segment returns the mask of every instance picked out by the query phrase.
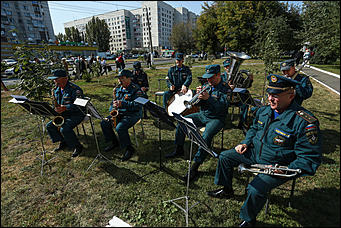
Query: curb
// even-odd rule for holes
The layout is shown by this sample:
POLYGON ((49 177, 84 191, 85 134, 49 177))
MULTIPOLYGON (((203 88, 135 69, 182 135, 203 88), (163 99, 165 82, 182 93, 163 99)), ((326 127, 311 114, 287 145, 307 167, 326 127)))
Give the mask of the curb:
POLYGON ((340 95, 340 92, 337 91, 324 83, 320 81, 309 75, 301 70, 302 73, 308 75, 310 79, 311 77, 313 79, 322 85, 333 91, 335 93, 339 95, 340 95))
POLYGON ((340 75, 326 71, 312 66, 310 66, 310 68, 316 70, 330 75, 335 77, 340 78, 340 75))

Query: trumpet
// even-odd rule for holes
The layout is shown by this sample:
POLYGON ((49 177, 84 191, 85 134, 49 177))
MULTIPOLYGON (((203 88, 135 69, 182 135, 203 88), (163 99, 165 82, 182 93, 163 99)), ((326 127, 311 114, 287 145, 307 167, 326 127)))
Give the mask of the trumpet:
POLYGON ((275 176, 288 177, 293 177, 301 173, 301 169, 291 169, 286 166, 280 166, 277 164, 274 165, 254 164, 247 167, 246 166, 245 164, 240 164, 238 167, 238 172, 241 173, 245 172, 245 171, 253 173, 266 174, 275 176), (280 171, 281 173, 277 172, 280 171))
POLYGON ((207 85, 189 101, 184 101, 184 104, 187 109, 193 108, 191 107, 195 105, 200 101, 198 97, 200 97, 198 96, 202 94, 202 93, 211 89, 211 85, 207 85))

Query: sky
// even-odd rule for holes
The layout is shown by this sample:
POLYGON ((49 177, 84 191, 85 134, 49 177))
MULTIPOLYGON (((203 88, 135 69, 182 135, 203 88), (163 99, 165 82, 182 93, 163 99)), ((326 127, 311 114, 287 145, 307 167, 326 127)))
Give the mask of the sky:
MULTIPOLYGON (((122 9, 131 10, 141 8, 142 1, 48 1, 49 8, 54 31, 55 35, 62 33, 64 34, 64 23, 83 18, 100 14, 108 12, 122 9)), ((202 10, 202 4, 203 6, 205 1, 165 1, 164 2, 170 5, 175 8, 180 7, 184 7, 195 14, 199 15, 202 10)), ((210 3, 213 1, 207 1, 206 2, 210 3)))

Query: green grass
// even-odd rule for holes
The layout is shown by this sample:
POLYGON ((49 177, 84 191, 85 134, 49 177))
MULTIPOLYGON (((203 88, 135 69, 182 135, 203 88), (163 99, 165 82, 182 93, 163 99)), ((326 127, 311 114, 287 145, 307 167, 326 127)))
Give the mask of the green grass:
MULTIPOLYGON (((70 158, 72 152, 67 150, 58 153, 59 157, 51 161, 50 166, 44 167, 44 176, 40 175, 41 163, 36 158, 42 150, 35 116, 30 115, 16 105, 9 103, 11 91, 2 93, 1 100, 1 226, 105 226, 112 217, 116 216, 134 226, 186 226, 184 213, 172 203, 164 203, 164 201, 184 196, 186 192, 186 186, 180 178, 187 172, 188 162, 182 158, 165 160, 164 155, 173 150, 175 131, 162 130, 162 160, 167 171, 159 171, 159 151, 158 130, 153 124, 153 119, 143 120, 146 138, 142 140, 140 123, 135 127, 140 145, 130 161, 124 162, 119 161, 124 152, 117 149, 110 153, 103 153, 113 161, 96 163, 87 173, 86 170, 97 155, 95 143, 92 136, 85 137, 80 126, 80 140, 85 148, 82 155, 74 159, 70 158)), ((312 80, 314 95, 302 104, 314 113, 319 120, 323 137, 323 162, 315 176, 300 178, 297 182, 292 209, 287 206, 289 191, 277 189, 273 191, 268 216, 262 210, 258 217, 258 226, 325 227, 340 227, 340 97, 312 80)), ((235 226, 239 221, 239 211, 245 198, 244 191, 246 178, 236 172, 233 182, 236 198, 227 200, 212 199, 206 195, 206 191, 218 188, 213 183, 217 160, 209 157, 200 168, 200 178, 189 186, 190 206, 198 200, 202 202, 190 210, 189 226, 215 226, 222 227, 235 226)), ((107 116, 112 93, 113 75, 99 77, 88 83, 81 80, 76 82, 92 100, 95 106, 103 116, 107 116)), ((264 78, 264 65, 242 65, 239 69, 248 69, 254 72, 254 83, 250 93, 262 94, 264 78)), ((224 149, 234 148, 244 137, 240 130, 232 128, 224 131, 224 149)), ((145 69, 150 79, 149 99, 154 100, 153 92, 158 91, 157 78, 165 78, 168 69, 159 69, 155 70, 145 69)), ((94 120, 95 128, 102 152, 105 146, 99 120, 94 120)), ((191 89, 200 84, 196 78, 204 73, 204 68, 193 67, 193 81, 191 89)), ((50 151, 56 146, 45 134, 45 148, 50 151)), ((214 139, 214 150, 219 153, 221 132, 214 139)), ((86 122, 85 126, 87 134, 91 133, 90 124, 86 122)), ((187 156, 190 146, 188 139, 185 145, 187 156)), ((131 140, 135 143, 132 129, 130 129, 131 140)), ((185 200, 180 200, 176 203, 184 206, 185 200)), ((290 182, 283 186, 290 189, 290 182)), ((221 64, 222 59, 212 62, 221 64)), ((248 60, 247 62, 257 62, 260 60, 248 60)), ((209 64, 208 60, 199 64, 209 64)))

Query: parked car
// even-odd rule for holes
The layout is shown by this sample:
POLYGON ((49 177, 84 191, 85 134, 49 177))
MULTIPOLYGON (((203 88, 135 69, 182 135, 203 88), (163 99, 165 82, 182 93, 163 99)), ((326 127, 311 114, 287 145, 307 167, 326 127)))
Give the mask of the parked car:
MULTIPOLYGON (((14 71, 15 67, 10 67, 12 68, 9 68, 5 70, 5 74, 6 76, 10 76, 16 74, 14 71)), ((16 73, 19 73, 21 72, 21 66, 19 69, 19 72, 16 73)))
POLYGON ((10 66, 14 65, 18 62, 13 59, 5 59, 1 61, 9 66, 10 66))

